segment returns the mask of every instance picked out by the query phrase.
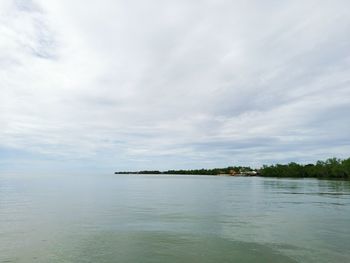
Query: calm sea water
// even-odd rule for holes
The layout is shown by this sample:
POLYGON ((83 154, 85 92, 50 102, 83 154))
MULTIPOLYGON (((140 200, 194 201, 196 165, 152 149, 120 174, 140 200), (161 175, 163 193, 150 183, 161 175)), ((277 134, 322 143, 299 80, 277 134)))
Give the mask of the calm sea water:
POLYGON ((103 175, 99 176, 56 176, 19 178, 0 175, 0 262, 54 262, 183 262, 319 262, 350 262, 350 182, 301 179, 287 179, 199 176, 162 176, 103 175))

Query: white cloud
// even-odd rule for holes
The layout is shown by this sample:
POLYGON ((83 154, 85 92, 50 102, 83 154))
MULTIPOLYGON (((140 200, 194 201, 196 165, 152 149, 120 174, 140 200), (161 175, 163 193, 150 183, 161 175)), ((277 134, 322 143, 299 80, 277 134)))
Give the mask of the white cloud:
POLYGON ((99 167, 134 168, 166 168, 197 167, 237 163, 257 165, 265 162, 299 160, 311 161, 332 156, 346 157, 350 149, 349 139, 350 82, 350 4, 346 1, 208 1, 121 1, 103 0, 98 2, 57 0, 17 1, 3 0, 0 5, 0 148, 28 152, 38 158, 91 161, 99 167))

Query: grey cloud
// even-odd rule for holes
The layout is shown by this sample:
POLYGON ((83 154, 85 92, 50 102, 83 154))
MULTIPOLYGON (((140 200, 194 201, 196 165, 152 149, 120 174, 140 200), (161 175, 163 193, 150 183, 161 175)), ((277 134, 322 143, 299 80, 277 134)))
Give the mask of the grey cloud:
POLYGON ((350 131, 348 118, 350 107, 349 71, 350 57, 350 7, 347 1, 320 2, 316 1, 200 1, 122 1, 103 0, 99 2, 58 0, 38 1, 4 1, 0 21, 0 77, 1 83, 0 146, 30 152, 37 156, 49 156, 52 160, 65 158, 70 161, 91 160, 99 167, 143 168, 154 167, 155 162, 162 168, 174 168, 228 165, 232 162, 259 165, 265 162, 300 160, 310 161, 331 156, 347 157, 350 147, 347 135, 350 131))

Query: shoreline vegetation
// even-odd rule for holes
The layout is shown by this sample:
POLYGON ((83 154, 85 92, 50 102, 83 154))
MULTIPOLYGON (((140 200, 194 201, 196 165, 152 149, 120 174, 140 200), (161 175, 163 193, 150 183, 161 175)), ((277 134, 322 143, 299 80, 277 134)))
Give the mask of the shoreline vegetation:
POLYGON ((324 161, 318 161, 314 164, 300 164, 293 162, 286 164, 264 165, 258 169, 254 169, 250 167, 238 166, 231 166, 224 168, 203 169, 187 170, 171 170, 163 171, 155 170, 133 171, 134 172, 127 171, 115 172, 115 174, 154 174, 185 175, 219 175, 242 176, 251 176, 274 177, 286 177, 305 178, 350 179, 350 158, 346 159, 331 158, 324 161))

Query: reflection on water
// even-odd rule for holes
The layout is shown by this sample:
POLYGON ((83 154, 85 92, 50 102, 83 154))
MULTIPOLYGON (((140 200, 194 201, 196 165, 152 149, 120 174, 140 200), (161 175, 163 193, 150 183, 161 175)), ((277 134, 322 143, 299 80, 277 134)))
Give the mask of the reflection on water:
POLYGON ((189 176, 116 176, 112 176, 40 177, 22 178, 0 177, 0 262, 179 262, 350 262, 350 182, 307 179, 289 179, 189 176))

